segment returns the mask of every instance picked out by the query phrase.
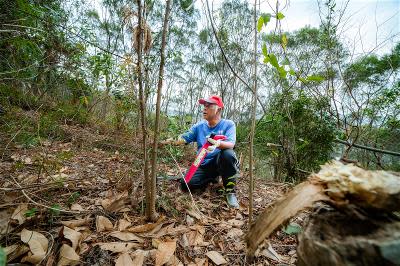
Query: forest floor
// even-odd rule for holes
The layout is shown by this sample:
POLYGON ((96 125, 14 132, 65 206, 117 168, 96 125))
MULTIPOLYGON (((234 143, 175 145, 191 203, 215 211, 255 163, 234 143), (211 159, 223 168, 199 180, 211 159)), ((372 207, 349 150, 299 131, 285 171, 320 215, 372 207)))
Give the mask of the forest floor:
MULTIPOLYGON (((244 172, 238 183, 237 195, 240 201, 240 210, 229 209, 224 199, 211 188, 201 194, 194 194, 195 209, 190 194, 181 192, 177 181, 159 178, 157 185, 157 212, 161 215, 156 223, 147 223, 144 218, 144 200, 140 141, 113 134, 102 135, 89 128, 74 126, 62 126, 68 137, 63 141, 41 141, 39 146, 28 148, 9 143, 10 139, 2 138, 1 143, 7 148, 1 156, 0 167, 0 245, 4 246, 10 262, 28 262, 46 265, 115 265, 217 265, 221 264, 246 265, 244 235, 248 229, 248 177, 244 172)), ((296 236, 279 229, 260 249, 253 265, 293 265, 296 261, 296 236)), ((255 216, 290 189, 290 185, 257 179, 255 186, 255 216)), ((179 168, 164 147, 160 150, 159 177, 179 175, 179 168)), ((188 146, 178 161, 179 167, 186 168, 194 157, 194 150, 188 146)), ((302 225, 305 218, 304 214, 295 218, 292 222, 302 225)))

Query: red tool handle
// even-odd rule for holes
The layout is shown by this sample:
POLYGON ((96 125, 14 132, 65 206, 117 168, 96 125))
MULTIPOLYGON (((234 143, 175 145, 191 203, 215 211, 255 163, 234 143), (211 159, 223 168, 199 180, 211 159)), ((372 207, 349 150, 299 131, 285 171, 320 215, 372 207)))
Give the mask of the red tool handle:
MULTIPOLYGON (((207 142, 203 145, 191 166, 186 174, 185 178, 184 179, 187 184, 191 179, 198 168, 204 159, 207 154, 207 149, 208 147, 214 145, 207 141, 205 141, 207 142)), ((211 134, 210 137, 215 140, 225 140, 226 138, 226 136, 222 135, 217 135, 211 134)))

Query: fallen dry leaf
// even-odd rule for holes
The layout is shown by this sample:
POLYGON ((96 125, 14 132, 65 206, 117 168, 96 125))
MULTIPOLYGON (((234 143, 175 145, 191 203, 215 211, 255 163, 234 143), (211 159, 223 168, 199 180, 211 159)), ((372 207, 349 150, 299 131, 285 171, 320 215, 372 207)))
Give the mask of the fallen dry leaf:
POLYGON ((128 198, 128 193, 129 192, 125 191, 124 192, 118 195, 111 198, 105 199, 101 201, 101 204, 106 211, 113 212, 117 212, 124 208, 127 200, 128 198))
POLYGON ((164 265, 166 263, 170 260, 174 253, 176 248, 176 241, 169 241, 167 242, 161 242, 158 246, 158 247, 156 255, 155 265, 158 266, 164 265))
POLYGON ((138 266, 142 266, 144 261, 144 259, 147 254, 142 250, 137 250, 132 254, 133 258, 133 263, 132 265, 138 266))
POLYGON ((19 225, 23 224, 25 222, 26 218, 25 214, 28 210, 28 204, 24 203, 25 204, 21 204, 16 208, 11 216, 11 219, 16 220, 18 221, 19 225))
POLYGON ((60 223, 70 228, 74 229, 83 225, 88 225, 93 219, 88 216, 88 217, 80 219, 74 220, 65 221, 61 221, 60 223))
POLYGON ((244 222, 240 220, 232 219, 227 221, 230 225, 231 225, 235 227, 238 227, 239 228, 244 225, 244 222))
POLYGON ((195 219, 200 220, 202 219, 202 215, 199 211, 193 210, 186 209, 188 210, 186 210, 187 214, 188 214, 192 217, 197 218, 195 219))
POLYGON ((196 226, 192 226, 191 229, 195 229, 186 234, 188 241, 189 245, 192 246, 198 246, 203 244, 203 236, 205 232, 205 230, 203 226, 197 225, 196 226))
POLYGON ((190 215, 186 215, 186 224, 190 226, 194 224, 194 220, 190 215))
POLYGON ((34 231, 30 231, 24 228, 21 232, 21 241, 29 245, 30 250, 32 254, 25 257, 24 256, 24 261, 27 261, 32 263, 35 264, 39 263, 45 256, 48 248, 48 241, 46 237, 42 234, 34 231))
POLYGON ((71 246, 65 244, 64 243, 60 249, 60 253, 59 260, 57 264, 57 266, 76 265, 80 264, 80 258, 79 256, 71 246))
POLYGON ((137 236, 133 233, 129 232, 122 232, 117 231, 110 233, 110 236, 117 238, 124 241, 134 241, 139 243, 143 243, 144 241, 143 239, 137 236))
POLYGON ((279 254, 274 250, 270 244, 271 243, 268 243, 268 247, 263 250, 260 254, 270 259, 278 262, 282 262, 282 260, 279 254))
POLYGON ((30 250, 28 246, 24 245, 14 245, 4 248, 7 258, 7 262, 12 261, 17 258, 25 254, 30 250))
POLYGON ((125 230, 134 233, 141 233, 150 231, 154 229, 159 225, 160 225, 165 218, 165 216, 161 216, 156 223, 150 223, 142 225, 135 226, 127 229, 125 230))
POLYGON ((19 246, 20 245, 15 244, 14 245, 8 246, 3 248, 4 251, 6 255, 7 256, 15 251, 16 251, 19 246))
POLYGON ((120 219, 118 222, 118 229, 119 231, 123 231, 130 226, 131 226, 131 222, 128 221, 124 219, 120 219))
POLYGON ((79 204, 75 203, 73 204, 72 204, 70 209, 74 211, 84 211, 84 208, 79 204))
POLYGON ((226 264, 227 262, 221 254, 216 251, 210 251, 206 253, 206 256, 210 258, 216 265, 226 264))
POLYGON ((170 258, 170 260, 164 265, 169 266, 184 266, 182 262, 174 255, 170 258))
POLYGON ((101 249, 110 251, 115 253, 119 253, 126 252, 130 251, 132 248, 139 247, 139 245, 135 243, 119 242, 109 242, 107 243, 97 243, 94 245, 98 245, 101 249))
POLYGON ((198 266, 204 266, 208 265, 208 259, 206 258, 195 258, 195 265, 198 266))
POLYGON ((115 261, 115 266, 130 266, 135 265, 130 256, 128 253, 122 253, 115 261))
POLYGON ((158 248, 159 245, 162 241, 161 240, 156 238, 152 238, 152 247, 157 248, 158 248))
POLYGON ((109 219, 103 216, 97 216, 96 219, 96 231, 98 232, 109 231, 113 229, 113 225, 109 219))
POLYGON ((226 235, 227 238, 235 239, 239 239, 243 234, 243 231, 241 229, 237 228, 233 228, 229 230, 226 235))
POLYGON ((78 246, 81 238, 82 236, 82 234, 76 231, 65 226, 64 225, 63 232, 64 237, 70 240, 72 244, 72 247, 75 251, 78 246))
POLYGON ((186 234, 183 234, 181 238, 181 244, 183 248, 186 248, 190 246, 188 238, 186 234))

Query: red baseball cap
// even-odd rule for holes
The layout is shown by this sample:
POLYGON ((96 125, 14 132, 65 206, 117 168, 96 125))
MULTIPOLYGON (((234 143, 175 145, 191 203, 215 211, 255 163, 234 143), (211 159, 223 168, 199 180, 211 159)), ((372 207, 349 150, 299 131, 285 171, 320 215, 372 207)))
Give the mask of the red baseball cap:
POLYGON ((204 105, 206 103, 215 104, 219 107, 223 108, 224 106, 223 102, 221 97, 216 95, 212 95, 207 98, 205 99, 199 99, 198 103, 204 105))

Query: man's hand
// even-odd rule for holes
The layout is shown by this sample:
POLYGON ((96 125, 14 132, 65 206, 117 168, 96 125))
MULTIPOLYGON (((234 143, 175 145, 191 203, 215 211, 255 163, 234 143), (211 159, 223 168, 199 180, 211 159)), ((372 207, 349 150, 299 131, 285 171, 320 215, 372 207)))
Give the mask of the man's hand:
POLYGON ((169 138, 165 140, 159 142, 159 145, 163 146, 166 145, 181 145, 186 143, 186 142, 183 138, 179 138, 176 140, 173 139, 173 138, 169 138))
POLYGON ((163 146, 166 145, 171 145, 174 140, 172 139, 174 138, 169 138, 165 140, 159 142, 159 145, 163 146))
POLYGON ((220 146, 221 142, 220 140, 215 140, 211 138, 207 138, 207 141, 212 144, 214 145, 212 145, 207 148, 207 152, 211 152, 210 153, 214 151, 214 150, 220 146))

